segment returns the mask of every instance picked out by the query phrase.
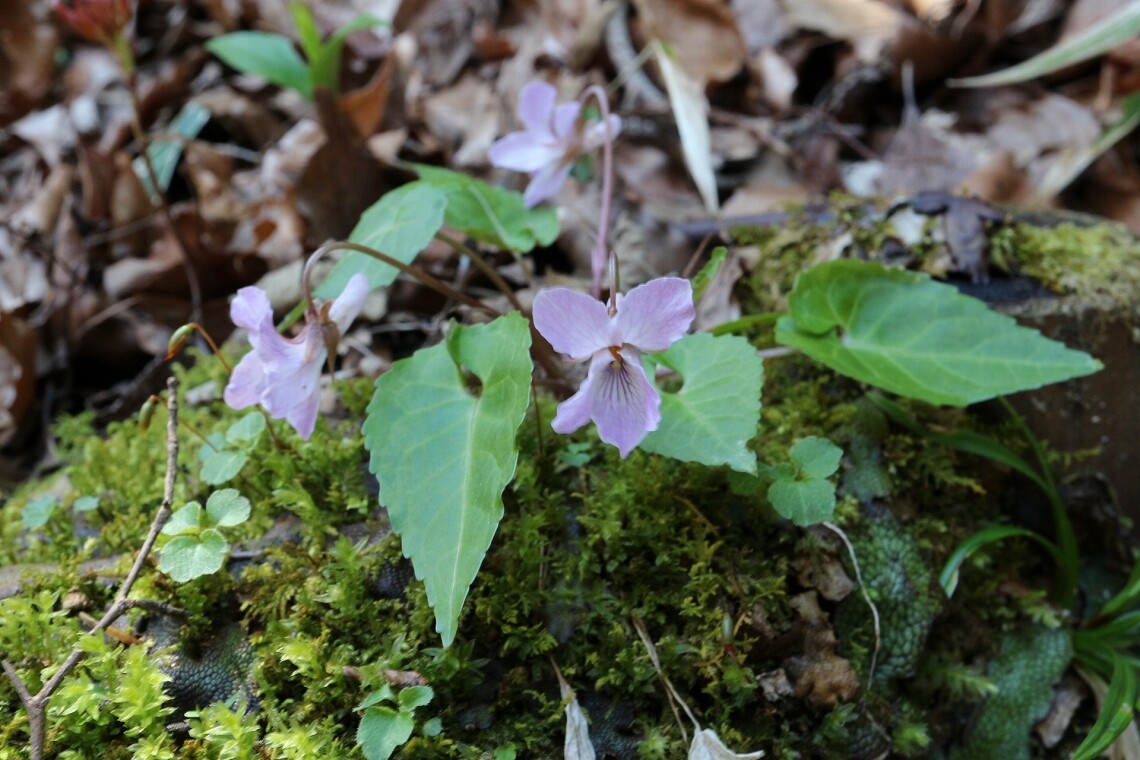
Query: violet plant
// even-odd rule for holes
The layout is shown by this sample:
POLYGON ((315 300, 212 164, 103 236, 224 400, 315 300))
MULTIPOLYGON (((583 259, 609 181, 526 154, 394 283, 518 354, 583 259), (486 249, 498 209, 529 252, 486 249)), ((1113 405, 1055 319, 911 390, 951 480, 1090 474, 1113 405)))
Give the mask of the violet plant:
MULTIPOLYGON (((610 149, 621 122, 604 112, 600 124, 584 125, 579 102, 556 105, 553 87, 531 83, 520 96, 519 114, 527 130, 504 137, 492 150, 492 161, 533 175, 525 196, 454 172, 417 166, 420 178, 388 194, 363 214, 347 242, 322 247, 306 267, 306 292, 312 261, 340 248, 350 251, 311 294, 333 301, 320 312, 311 308, 303 334, 290 341, 275 333, 264 296, 244 288, 234 305, 235 321, 248 330, 254 350, 236 368, 225 398, 235 408, 259 403, 306 438, 315 424, 314 390, 326 355, 320 336, 345 330, 367 289, 389 285, 401 271, 493 318, 483 325, 450 324, 442 341, 396 362, 378 380, 361 427, 372 471, 380 483, 380 499, 427 594, 445 648, 458 636, 462 607, 503 515, 502 493, 513 477, 519 453, 515 435, 537 390, 536 375, 565 386, 559 362, 532 340, 532 328, 572 362, 590 361, 585 381, 560 406, 550 426, 558 434, 573 434, 592 420, 602 441, 617 448, 620 456, 662 456, 734 470, 744 489, 768 483, 773 509, 800 527, 827 522, 835 510, 834 475, 843 452, 825 439, 807 438, 790 448, 788 462, 759 463, 749 443, 758 436, 763 360, 745 338, 732 334, 758 321, 776 322, 775 339, 839 373, 900 396, 936 404, 960 406, 1096 372, 1102 365, 1089 355, 1066 347, 927 276, 866 261, 837 259, 800 274, 790 295, 788 315, 747 318, 700 334, 687 334, 694 318, 693 287, 686 279, 663 276, 620 294, 616 253, 606 248, 611 165, 607 164, 592 295, 559 287, 538 292, 531 317, 517 309, 504 314, 435 280, 412 264, 433 236, 451 243, 478 266, 487 267, 477 252, 441 232, 444 225, 484 244, 521 254, 553 241, 558 232, 556 216, 535 204, 554 193, 569 173, 569 165, 593 148, 610 149), (659 372, 681 378, 680 391, 658 384, 659 372), (600 301, 601 271, 609 270, 609 301, 600 301)), ((1076 579, 1067 571, 1059 580, 1061 598, 1068 598, 1076 579)), ((724 257, 715 257, 694 280, 706 283, 724 257)))

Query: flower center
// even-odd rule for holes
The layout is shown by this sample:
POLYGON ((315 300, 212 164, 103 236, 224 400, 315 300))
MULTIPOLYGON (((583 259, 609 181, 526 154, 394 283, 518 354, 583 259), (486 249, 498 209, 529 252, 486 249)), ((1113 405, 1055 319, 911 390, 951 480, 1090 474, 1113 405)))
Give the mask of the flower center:
POLYGON ((622 358, 619 352, 621 346, 609 346, 608 349, 613 357, 612 368, 615 370, 620 370, 622 365, 622 358))

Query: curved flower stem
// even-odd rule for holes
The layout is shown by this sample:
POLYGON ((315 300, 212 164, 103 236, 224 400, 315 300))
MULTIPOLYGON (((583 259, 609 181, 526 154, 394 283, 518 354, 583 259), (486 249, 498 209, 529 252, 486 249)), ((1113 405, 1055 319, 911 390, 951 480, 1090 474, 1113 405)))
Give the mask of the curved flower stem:
POLYGON ((493 317, 502 315, 497 310, 465 294, 458 291, 429 274, 374 249, 355 243, 344 241, 339 241, 322 245, 308 259, 303 271, 302 288, 307 307, 314 314, 318 313, 313 299, 311 281, 312 271, 317 261, 326 254, 336 250, 349 250, 365 254, 396 268, 448 298, 484 312, 493 317))
MULTIPOLYGON (((583 102, 591 96, 598 102, 606 139, 603 145, 603 172, 602 199, 599 217, 599 231, 597 243, 591 258, 592 276, 592 295, 600 300, 602 279, 606 266, 606 262, 610 255, 608 248, 608 236, 613 188, 613 145, 614 135, 610 124, 608 98, 604 89, 598 85, 592 85, 583 92, 582 98, 583 102)), ((611 285, 611 299, 617 291, 618 285, 615 280, 611 285)), ((613 256, 616 262, 616 252, 613 256)))
POLYGON ((448 245, 454 250, 467 256, 474 266, 482 272, 508 300, 515 309, 523 313, 523 308, 514 291, 496 270, 477 252, 462 242, 441 231, 435 234, 435 238, 448 245))

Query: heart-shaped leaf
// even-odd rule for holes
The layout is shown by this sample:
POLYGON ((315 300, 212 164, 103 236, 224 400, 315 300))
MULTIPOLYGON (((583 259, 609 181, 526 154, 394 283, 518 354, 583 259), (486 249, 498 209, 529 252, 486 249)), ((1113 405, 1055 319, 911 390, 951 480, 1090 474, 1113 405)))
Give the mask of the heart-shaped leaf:
POLYGON ((829 262, 800 275, 789 300, 791 315, 779 319, 776 340, 803 352, 840 373, 899 394, 931 403, 960 406, 1098 371, 1103 366, 1089 355, 1048 339, 1035 330, 1019 326, 1012 318, 990 310, 984 303, 926 276, 865 261, 847 259, 829 262))
POLYGON ((380 497, 418 577, 423 580, 445 647, 454 639, 464 599, 490 544, 503 513, 501 493, 514 474, 518 452, 514 436, 527 407, 532 366, 529 357, 530 336, 527 321, 517 314, 508 314, 487 325, 454 328, 445 343, 424 349, 397 363, 378 380, 363 428, 371 469, 380 482, 380 497), (473 394, 469 384, 479 386, 473 394))
POLYGON ((746 339, 736 336, 717 337, 704 333, 686 336, 652 359, 676 371, 683 379, 683 386, 678 393, 662 393, 662 419, 658 429, 647 436, 641 445, 644 450, 675 458, 714 466, 725 465, 742 472, 756 473, 756 455, 747 448, 748 441, 756 435, 761 403, 760 397, 763 375, 762 362, 746 339))

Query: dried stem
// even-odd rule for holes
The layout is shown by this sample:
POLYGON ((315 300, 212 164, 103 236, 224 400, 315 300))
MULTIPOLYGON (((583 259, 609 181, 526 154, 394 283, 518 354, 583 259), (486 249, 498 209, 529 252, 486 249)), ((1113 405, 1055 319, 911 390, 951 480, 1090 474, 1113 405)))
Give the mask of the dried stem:
MULTIPOLYGON (((173 377, 167 380, 168 404, 167 439, 167 463, 162 503, 152 522, 147 536, 131 568, 109 608, 87 635, 99 635, 116 619, 136 603, 128 597, 164 524, 172 512, 178 453, 178 421, 177 380, 173 377)), ((30 738, 30 760, 42 760, 44 756, 46 731, 46 710, 51 697, 85 654, 81 646, 77 644, 56 672, 35 695, 31 695, 12 663, 6 660, 0 664, 20 699, 28 715, 30 738)))

